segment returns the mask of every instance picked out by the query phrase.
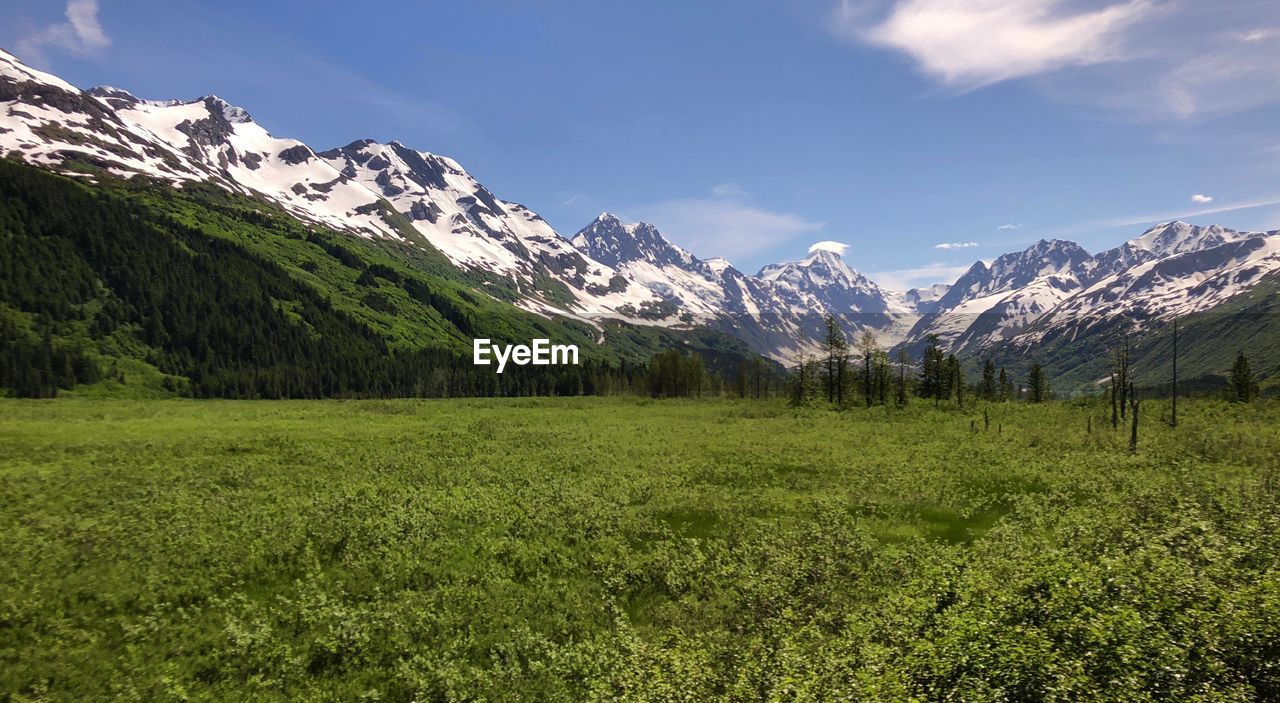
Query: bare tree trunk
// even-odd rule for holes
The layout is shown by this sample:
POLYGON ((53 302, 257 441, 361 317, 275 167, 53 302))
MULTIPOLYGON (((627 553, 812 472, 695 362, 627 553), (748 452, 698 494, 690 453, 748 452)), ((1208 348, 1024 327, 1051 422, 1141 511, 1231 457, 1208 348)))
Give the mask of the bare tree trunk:
POLYGON ((1111 399, 1111 422, 1113 429, 1118 427, 1119 418, 1117 405, 1118 399, 1118 391, 1116 383, 1116 375, 1113 371, 1111 375, 1110 393, 1111 399))
POLYGON ((864 355, 864 387, 865 403, 868 408, 872 407, 873 402, 872 387, 872 377, 871 372, 872 358, 870 353, 864 355))
POLYGON ((1171 426, 1176 428, 1178 423, 1177 411, 1178 393, 1178 321, 1175 317, 1173 328, 1173 350, 1172 373, 1172 393, 1171 426))
POLYGON ((1126 413, 1126 409, 1129 404, 1132 390, 1132 382, 1130 378, 1129 363, 1130 350, 1127 334, 1124 343, 1120 372, 1120 419, 1125 419, 1126 413))
POLYGON ((1130 452, 1136 452, 1138 444, 1139 434, 1139 402, 1137 398, 1136 393, 1131 385, 1129 392, 1131 407, 1131 421, 1130 452))

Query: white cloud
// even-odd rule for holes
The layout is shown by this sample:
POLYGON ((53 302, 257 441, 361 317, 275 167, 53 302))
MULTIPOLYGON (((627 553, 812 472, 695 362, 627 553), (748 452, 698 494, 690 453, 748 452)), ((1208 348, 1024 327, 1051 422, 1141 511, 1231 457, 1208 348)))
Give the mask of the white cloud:
POLYGON ((948 243, 941 243, 934 245, 934 249, 947 250, 969 248, 971 248, 979 246, 977 242, 950 242, 948 243))
POLYGON ((1274 28, 1265 28, 1263 29, 1255 29, 1239 33, 1237 37, 1242 41, 1251 43, 1267 41, 1275 39, 1280 39, 1280 29, 1274 28))
POLYGON ((920 267, 867 273, 868 277, 882 286, 891 290, 907 290, 911 288, 943 283, 951 284, 970 268, 969 265, 957 266, 940 263, 932 263, 920 267))
POLYGON ((792 213, 778 212, 761 207, 751 202, 748 194, 739 187, 723 184, 712 189, 711 197, 675 199, 625 210, 628 219, 637 219, 652 223, 670 240, 700 256, 717 256, 745 258, 767 251, 792 240, 802 234, 821 230, 825 225, 792 213))
POLYGON ((1229 3, 1200 3, 1180 0, 839 0, 829 22, 836 35, 907 56, 924 75, 953 92, 964 92, 1011 79, 1034 79, 1032 85, 1058 100, 1101 106, 1129 120, 1146 122, 1206 120, 1280 102, 1280 27, 1275 27, 1275 0, 1233 0, 1229 3))
POLYGON ((747 195, 746 191, 738 184, 730 182, 713 186, 711 190, 713 195, 717 197, 730 198, 741 198, 747 195))
POLYGON ((818 251, 828 251, 836 254, 839 256, 843 256, 849 248, 849 244, 828 240, 815 243, 809 247, 808 252, 811 254, 818 251))
POLYGON ((1200 194, 1193 194, 1190 199, 1193 203, 1202 204, 1206 204, 1211 202, 1215 199, 1211 196, 1200 194))
POLYGON ((44 48, 52 46, 78 54, 88 54, 102 50, 110 46, 111 41, 103 29, 98 19, 98 0, 68 0, 65 10, 66 22, 52 24, 18 41, 18 48, 23 57, 42 57, 44 48))
POLYGON ((1117 107, 1131 109, 1141 106, 1144 111, 1150 112, 1153 105, 1180 119, 1202 119, 1232 114, 1274 101, 1280 93, 1280 42, 1242 42, 1234 37, 1225 37, 1214 43, 1185 51, 1185 56, 1154 78, 1141 83, 1132 77, 1129 93, 1116 97, 1117 107))
POLYGON ((998 226, 996 230, 1015 230, 1021 228, 1025 223, 1010 223, 1008 224, 1003 224, 998 226))
POLYGON ((914 60, 920 70, 946 85, 966 91, 1010 79, 1050 72, 1069 66, 1091 65, 1124 58, 1123 39, 1125 31, 1155 9, 1149 0, 1131 0, 1094 9, 1073 11, 1064 8, 1062 0, 897 0, 879 21, 868 22, 869 4, 844 0, 834 15, 835 31, 870 45, 902 52, 914 60))

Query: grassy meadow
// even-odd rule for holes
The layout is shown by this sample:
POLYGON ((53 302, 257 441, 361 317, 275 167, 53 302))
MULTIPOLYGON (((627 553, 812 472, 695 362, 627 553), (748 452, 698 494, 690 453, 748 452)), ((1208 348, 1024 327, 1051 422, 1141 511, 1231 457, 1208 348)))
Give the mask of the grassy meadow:
POLYGON ((1167 404, 1144 402, 1139 449, 1130 453, 1127 430, 1112 430, 1100 404, 998 404, 961 410, 918 401, 906 409, 792 409, 782 403, 575 398, 413 401, 0 400, 0 701, 90 700, 675 701, 882 701, 1275 700, 1280 697, 1280 404, 1183 401, 1177 430, 1163 423, 1167 404))

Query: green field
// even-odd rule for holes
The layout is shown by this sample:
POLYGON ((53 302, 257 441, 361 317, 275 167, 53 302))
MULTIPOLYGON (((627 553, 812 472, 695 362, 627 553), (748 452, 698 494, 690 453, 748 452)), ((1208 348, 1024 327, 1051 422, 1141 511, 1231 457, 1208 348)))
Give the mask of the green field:
POLYGON ((0 701, 77 700, 433 700, 876 701, 1275 700, 1280 696, 1280 431, 1280 403, 1184 402, 1177 432, 1162 424, 1163 404, 1145 403, 1140 449, 1103 421, 1103 408, 1079 404, 991 405, 988 431, 980 408, 961 411, 918 402, 906 410, 794 410, 780 403, 579 399, 395 401, 0 401, 0 701))

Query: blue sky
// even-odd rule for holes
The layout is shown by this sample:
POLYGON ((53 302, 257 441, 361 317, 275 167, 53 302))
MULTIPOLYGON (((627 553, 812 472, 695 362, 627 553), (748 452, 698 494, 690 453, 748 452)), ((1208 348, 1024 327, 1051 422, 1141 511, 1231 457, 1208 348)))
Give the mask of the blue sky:
POLYGON ((501 197, 525 203, 569 236, 603 210, 654 222, 672 239, 704 257, 722 255, 749 272, 770 261, 800 258, 819 239, 844 242, 848 263, 892 287, 951 280, 970 264, 1054 235, 1100 251, 1137 234, 1151 223, 1176 217, 1244 229, 1280 228, 1280 6, 1271 0, 828 0, 711 2, 383 2, 372 8, 341 2, 165 2, 10 0, 0 10, 0 46, 81 86, 112 83, 149 99, 217 94, 244 107, 270 131, 325 149, 367 136, 452 156, 501 197))

